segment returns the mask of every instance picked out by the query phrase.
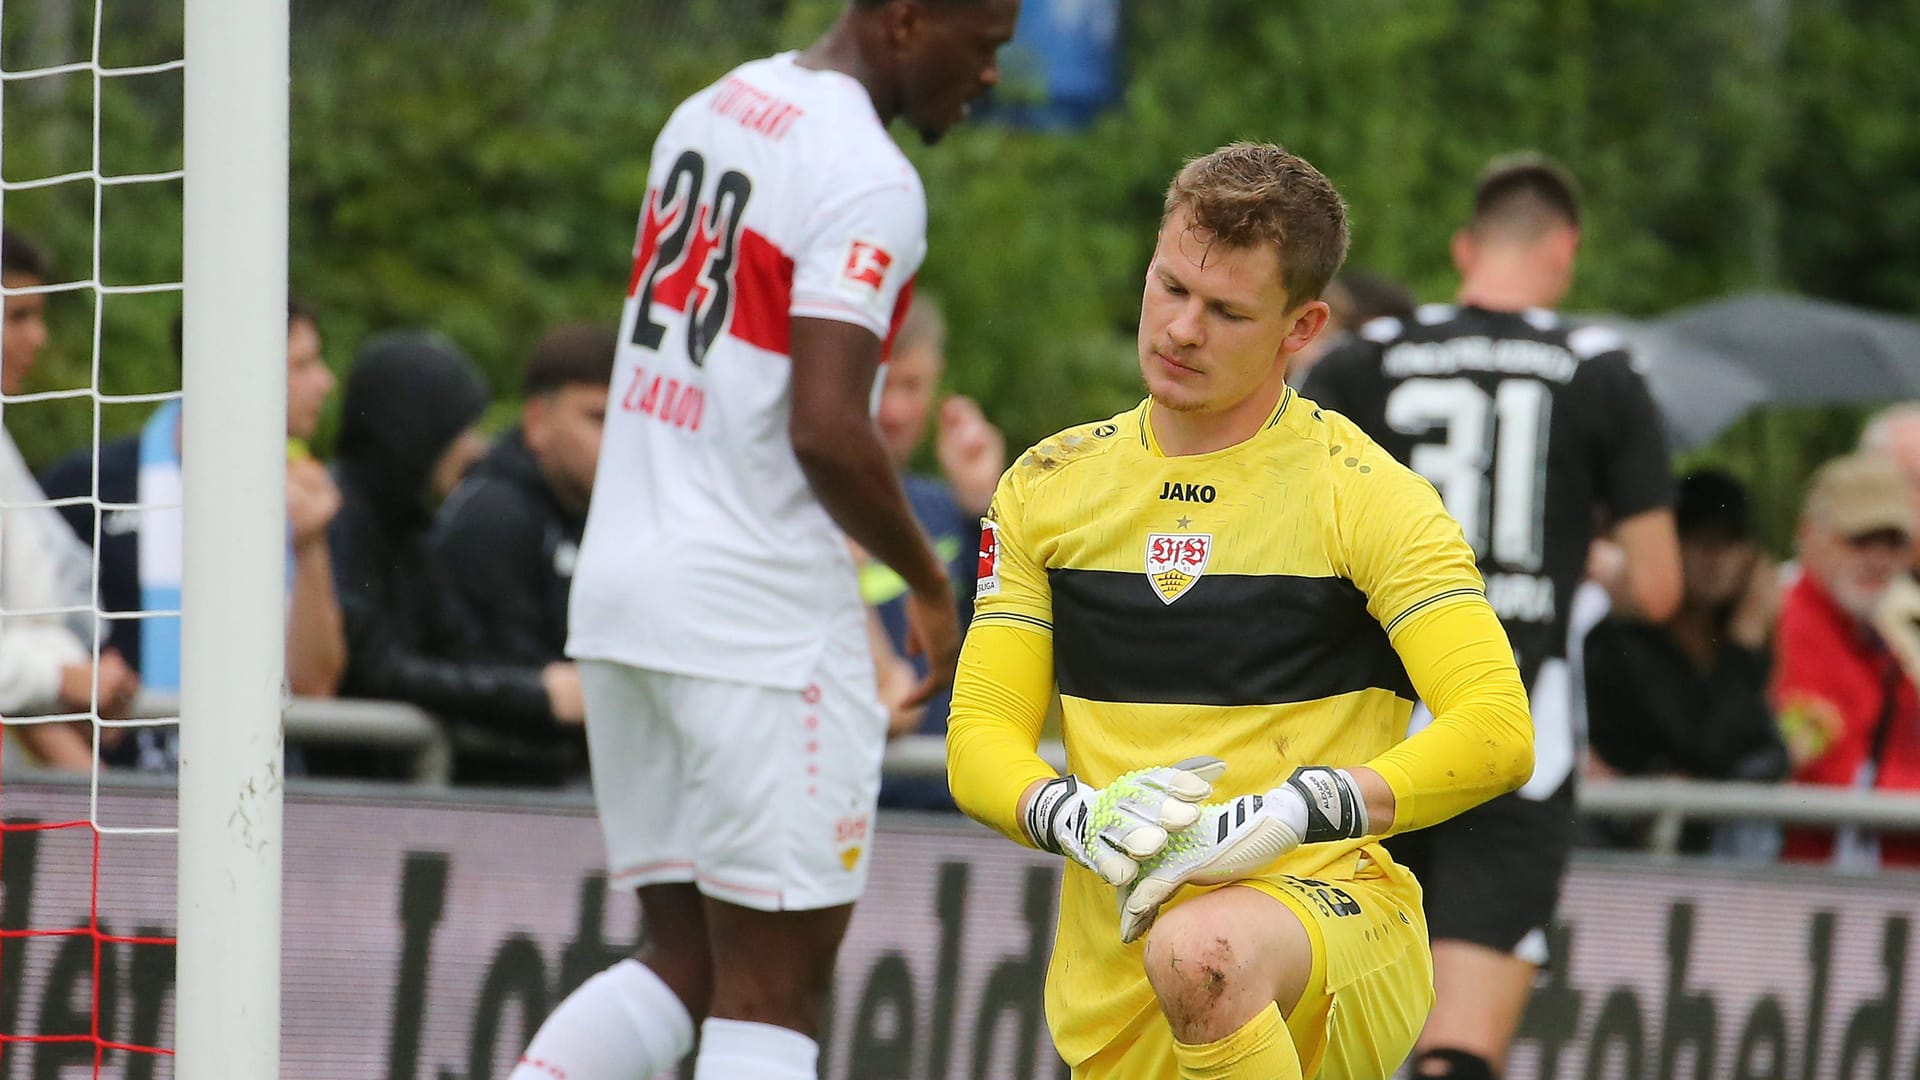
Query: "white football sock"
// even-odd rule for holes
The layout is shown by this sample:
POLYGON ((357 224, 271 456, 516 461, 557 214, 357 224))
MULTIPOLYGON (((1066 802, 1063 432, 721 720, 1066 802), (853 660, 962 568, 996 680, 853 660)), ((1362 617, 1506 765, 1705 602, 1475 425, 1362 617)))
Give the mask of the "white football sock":
POLYGON ((769 1024, 709 1017, 702 1025, 700 1051, 696 1061, 694 1080, 813 1080, 817 1077, 818 1045, 812 1038, 793 1030, 769 1024))
POLYGON ((630 958, 590 978, 564 1000, 544 1022, 507 1080, 647 1080, 675 1066, 693 1049, 694 1023, 683 1003, 654 972, 630 958))

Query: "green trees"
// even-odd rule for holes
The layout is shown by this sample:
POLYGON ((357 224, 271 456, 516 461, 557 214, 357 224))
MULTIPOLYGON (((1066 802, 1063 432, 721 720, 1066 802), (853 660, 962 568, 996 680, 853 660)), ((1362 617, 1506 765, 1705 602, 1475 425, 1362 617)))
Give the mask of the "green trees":
MULTIPOLYGON (((952 382, 982 400, 1018 444, 1136 397, 1131 340, 1140 283, 1164 184, 1182 159, 1234 138, 1277 139, 1319 164, 1350 199, 1355 233, 1352 264, 1407 278, 1424 298, 1444 298, 1452 284, 1446 244, 1477 170, 1496 152, 1533 147, 1563 158, 1583 180, 1591 208, 1582 274, 1569 308, 1645 314, 1763 283, 1902 310, 1920 309, 1920 38, 1916 0, 1520 0, 1144 3, 1126 3, 1126 101, 1082 133, 1038 135, 975 122, 931 150, 906 143, 929 188, 931 253, 922 284, 945 298, 953 328, 952 382)), ((738 60, 807 42, 838 10, 838 0, 567 0, 303 0, 295 5, 292 282, 320 308, 331 360, 342 366, 365 331, 406 322, 437 326, 474 352, 500 393, 512 392, 522 351, 545 324, 559 318, 617 314, 652 135, 674 103, 738 60)), ((115 303, 106 312, 113 370, 143 387, 169 377, 162 306, 115 303)), ((106 137, 124 149, 177 138, 178 79, 113 104, 106 137)), ((77 144, 47 110, 27 117, 8 88, 5 174, 19 180, 77 144)), ((9 194, 7 220, 52 238, 63 263, 85 254, 90 218, 55 220, 65 206, 9 194)), ((109 249, 130 245, 130 272, 178 267, 164 211, 146 210, 144 232, 109 214, 109 249)), ((6 64, 17 68, 33 19, 64 4, 6 6, 6 64)), ((86 88, 73 85, 58 102, 85 147, 86 88)), ((47 377, 72 377, 88 343, 73 333, 47 377)), ((90 5, 67 4, 70 41, 84 50, 90 5)), ((40 459, 69 430, 21 438, 40 459)), ((1790 484, 1803 465, 1769 466, 1790 484)), ((138 36, 144 47, 166 44, 158 29, 138 36)))

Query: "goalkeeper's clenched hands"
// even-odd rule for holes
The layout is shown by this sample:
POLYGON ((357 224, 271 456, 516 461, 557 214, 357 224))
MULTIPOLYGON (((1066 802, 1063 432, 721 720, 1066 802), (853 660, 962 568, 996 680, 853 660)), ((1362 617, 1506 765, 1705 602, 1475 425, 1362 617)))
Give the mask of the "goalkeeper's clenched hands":
POLYGON ((1025 830, 1038 848, 1072 858, 1115 887, 1132 882, 1142 862, 1162 852, 1171 832, 1190 828, 1201 816, 1200 804, 1212 793, 1212 782, 1225 771, 1226 763, 1214 757, 1193 757, 1175 765, 1128 772, 1103 788, 1092 788, 1071 774, 1045 783, 1027 802, 1024 815, 1025 830))
POLYGON ((1357 838, 1370 834, 1367 808, 1357 784, 1346 770, 1321 767, 1298 768, 1285 784, 1262 795, 1246 795, 1205 807, 1196 823, 1171 835, 1157 856, 1141 860, 1136 881, 1120 890, 1122 942, 1134 942, 1152 926, 1161 905, 1184 884, 1217 884, 1247 877, 1302 844, 1357 838))

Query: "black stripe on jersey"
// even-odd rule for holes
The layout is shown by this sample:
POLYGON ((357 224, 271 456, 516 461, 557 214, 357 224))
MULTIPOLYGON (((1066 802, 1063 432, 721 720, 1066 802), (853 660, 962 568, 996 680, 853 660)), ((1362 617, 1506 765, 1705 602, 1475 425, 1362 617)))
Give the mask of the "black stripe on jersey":
POLYGON ((1413 615, 1445 599, 1466 595, 1471 596, 1484 596, 1484 590, 1469 588, 1460 588, 1445 591, 1417 602, 1402 612, 1388 623, 1386 629, 1389 634, 1402 622, 1413 615))
POLYGON ((1051 623, 1039 618, 1015 612, 994 611, 980 613, 974 617, 973 622, 986 623, 984 622, 1002 621, 1038 629, 1051 634, 1053 628, 1051 623))
POLYGON ((1232 706, 1304 702, 1370 688, 1383 688, 1411 701, 1412 686, 1382 627, 1367 612, 1365 595, 1348 580, 1331 577, 1206 574, 1171 604, 1164 603, 1144 573, 1059 569, 1048 571, 1053 599, 1055 668, 1061 693, 1094 701, 1232 706))

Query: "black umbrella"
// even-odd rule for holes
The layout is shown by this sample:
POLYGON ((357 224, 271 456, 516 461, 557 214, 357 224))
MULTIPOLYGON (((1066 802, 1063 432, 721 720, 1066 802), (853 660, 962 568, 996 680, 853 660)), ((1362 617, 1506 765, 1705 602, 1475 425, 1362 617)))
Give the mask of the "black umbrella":
POLYGON ((1810 298, 1774 293, 1747 293, 1690 307, 1644 323, 1608 322, 1628 338, 1679 449, 1707 443, 1752 407, 1767 404, 1861 404, 1920 397, 1920 320, 1810 298))
POLYGON ((1644 374, 1650 391, 1665 420, 1671 447, 1683 450, 1705 445, 1746 412, 1769 400, 1769 389, 1760 376, 1742 369, 1735 361, 1712 350, 1682 341, 1649 323, 1637 323, 1615 317, 1595 320, 1619 332, 1629 345, 1635 364, 1644 374))

